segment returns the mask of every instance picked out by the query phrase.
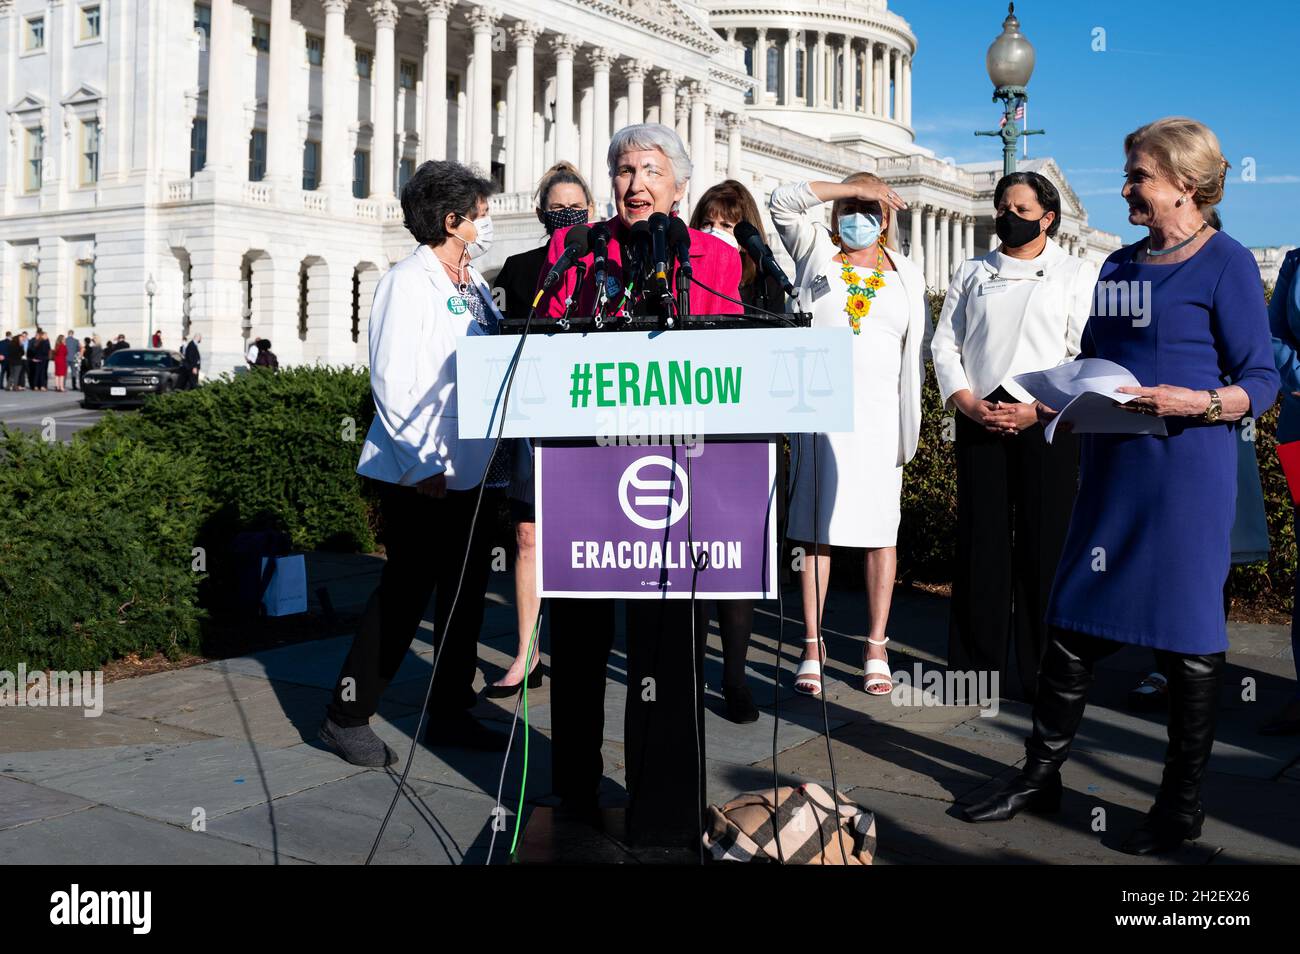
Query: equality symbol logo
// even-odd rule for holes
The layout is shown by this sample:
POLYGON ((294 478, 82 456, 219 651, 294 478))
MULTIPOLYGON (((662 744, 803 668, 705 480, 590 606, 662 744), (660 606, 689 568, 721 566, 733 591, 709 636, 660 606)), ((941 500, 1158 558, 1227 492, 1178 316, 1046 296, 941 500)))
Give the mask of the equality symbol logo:
POLYGON ((687 475, 681 466, 669 458, 661 455, 647 455, 634 460, 624 471, 620 479, 618 491, 619 504, 629 520, 644 529, 663 529, 677 523, 689 508, 689 489, 687 475), (648 469, 653 473, 666 470, 667 476, 644 477, 642 472, 648 469), (677 500, 673 493, 675 483, 681 486, 681 499, 677 500), (629 500, 629 489, 634 492, 629 500))

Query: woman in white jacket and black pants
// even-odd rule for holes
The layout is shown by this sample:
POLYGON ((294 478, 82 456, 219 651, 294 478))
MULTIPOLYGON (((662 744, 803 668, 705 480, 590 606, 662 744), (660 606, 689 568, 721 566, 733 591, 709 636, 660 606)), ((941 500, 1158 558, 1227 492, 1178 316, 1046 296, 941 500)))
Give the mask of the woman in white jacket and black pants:
POLYGON ((1070 518, 1077 483, 1078 445, 1075 437, 1058 430, 1049 446, 1036 416, 1034 398, 1013 380, 1017 374, 1048 369, 1075 359, 1090 310, 1099 267, 1067 252, 1052 240, 1060 225, 1060 196, 1053 183, 1035 172, 1019 172, 1001 178, 994 191, 999 249, 961 263, 949 287, 932 339, 932 359, 944 406, 957 410, 955 444, 958 520, 951 609, 948 662, 951 669, 998 672, 1003 695, 1034 700, 1038 669, 1046 644, 1045 609, 1070 518), (1013 632, 1019 690, 1008 689, 1004 673, 1013 632))
POLYGON ((419 244, 413 253, 393 266, 377 284, 369 325, 370 376, 375 413, 356 469, 378 494, 386 561, 378 588, 370 598, 337 683, 319 738, 351 763, 379 768, 397 759, 367 724, 411 644, 431 596, 436 592, 434 640, 439 656, 425 737, 428 744, 503 751, 507 737, 482 725, 467 711, 474 706, 477 645, 491 560, 491 530, 509 470, 505 461, 491 462, 493 440, 460 438, 458 431, 457 349, 463 338, 496 332, 501 318, 486 282, 469 263, 473 248, 486 241, 492 227, 486 211, 493 184, 457 162, 429 161, 420 166, 401 192, 405 224, 419 244))
POLYGON ((855 173, 841 183, 807 182, 784 185, 773 191, 769 203, 772 220, 797 269, 795 310, 811 312, 813 328, 846 328, 852 331, 854 432, 841 434, 804 434, 792 436, 794 483, 789 510, 789 537, 807 546, 802 582, 805 629, 804 655, 795 680, 796 692, 820 695, 825 647, 818 637, 830 573, 830 545, 866 548, 865 573, 870 614, 864 656, 864 692, 887 695, 892 687, 886 649, 886 629, 894 584, 903 466, 915 453, 919 435, 926 340, 930 331, 923 274, 909 259, 895 251, 893 214, 906 205, 880 178, 868 173, 855 173), (832 202, 829 230, 823 223, 825 202, 832 202))

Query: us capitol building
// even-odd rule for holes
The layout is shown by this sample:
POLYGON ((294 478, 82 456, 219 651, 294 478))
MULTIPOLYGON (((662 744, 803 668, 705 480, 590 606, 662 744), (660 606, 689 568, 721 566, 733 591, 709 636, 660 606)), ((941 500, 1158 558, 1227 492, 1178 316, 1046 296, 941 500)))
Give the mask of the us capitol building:
MULTIPOLYGON (((478 266, 490 277, 507 255, 542 242, 531 195, 539 173, 560 158, 574 162, 592 183, 599 204, 611 202, 604 157, 611 131, 631 122, 661 122, 679 130, 697 167, 688 201, 724 177, 745 182, 762 205, 781 182, 874 170, 904 197, 900 248, 923 267, 929 285, 942 290, 959 261, 992 248, 992 193, 1002 162, 954 165, 916 142, 911 83, 919 44, 906 21, 880 0, 398 0, 0 0, 0 81, 8 120, 0 181, 0 330, 92 331, 140 345, 154 327, 172 347, 187 333, 202 332, 206 373, 240 368, 248 335, 270 338, 281 362, 366 363, 369 307, 378 276, 413 248, 396 196, 419 162, 450 157, 489 171, 502 190, 491 201, 497 241, 478 266)), ((1053 160, 1022 162, 1060 187, 1064 219, 1057 239, 1070 253, 1098 260, 1120 245, 1119 237, 1089 227, 1086 210, 1053 160)), ((971 39, 973 57, 994 38, 1000 10, 990 6, 990 35, 971 39)))

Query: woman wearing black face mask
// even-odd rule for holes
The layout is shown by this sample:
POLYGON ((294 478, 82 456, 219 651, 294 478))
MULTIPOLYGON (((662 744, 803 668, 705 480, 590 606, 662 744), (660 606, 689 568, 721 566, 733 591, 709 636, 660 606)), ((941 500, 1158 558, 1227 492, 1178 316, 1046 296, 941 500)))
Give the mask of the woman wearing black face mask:
MULTIPOLYGON (((532 633, 540 601, 536 594, 535 569, 535 530, 531 454, 520 450, 516 455, 516 472, 509 491, 510 512, 515 525, 517 550, 515 571, 518 647, 515 659, 501 678, 486 687, 485 695, 494 698, 508 697, 518 692, 526 677, 532 689, 541 685, 537 645, 532 633), (530 641, 534 644, 531 661, 528 649, 530 641)), ((559 162, 544 173, 536 191, 536 213, 549 238, 558 228, 587 223, 594 208, 591 192, 578 170, 570 163, 559 162)), ((494 282, 493 295, 508 319, 526 319, 546 267, 549 242, 543 242, 539 247, 507 257, 494 282)))
POLYGON ((948 660, 951 669, 998 672, 1005 696, 1007 656, 1013 632, 1020 695, 1031 702, 1036 693, 1038 668, 1048 641, 1044 619, 1054 573, 1069 524, 1077 479, 1078 439, 1060 432, 1049 446, 1036 419, 1034 399, 1012 380, 1016 374, 1046 369, 1070 361, 1079 352, 1081 332, 1089 316, 1098 266, 1073 256, 1052 240, 1060 225, 1060 197, 1050 181, 1035 172, 1005 175, 995 188, 997 250, 962 263, 947 292, 930 348, 944 405, 958 409, 955 451, 957 474, 958 522, 948 660))

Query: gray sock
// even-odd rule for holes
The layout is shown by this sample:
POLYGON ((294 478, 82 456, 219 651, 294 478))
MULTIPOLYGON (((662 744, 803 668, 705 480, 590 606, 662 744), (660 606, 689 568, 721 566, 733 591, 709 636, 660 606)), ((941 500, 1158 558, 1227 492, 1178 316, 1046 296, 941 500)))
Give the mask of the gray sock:
POLYGON ((375 734, 369 725, 346 727, 339 726, 327 717, 319 731, 319 738, 337 752, 349 763, 365 767, 384 767, 395 764, 398 760, 397 754, 375 734))

